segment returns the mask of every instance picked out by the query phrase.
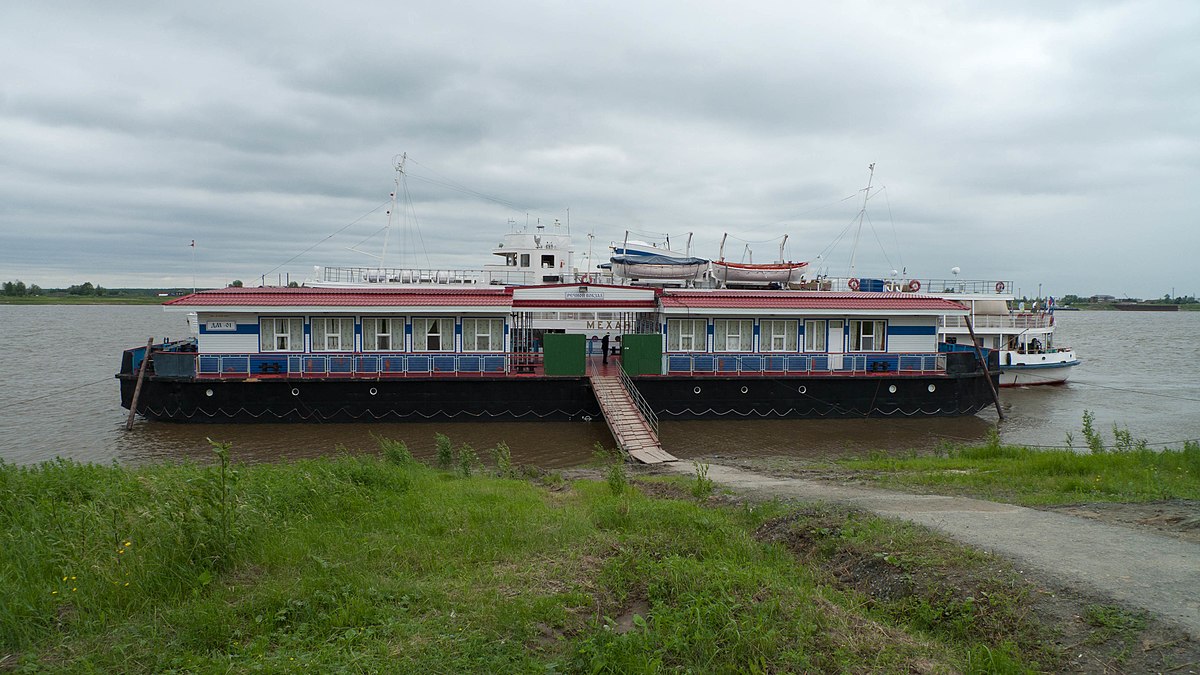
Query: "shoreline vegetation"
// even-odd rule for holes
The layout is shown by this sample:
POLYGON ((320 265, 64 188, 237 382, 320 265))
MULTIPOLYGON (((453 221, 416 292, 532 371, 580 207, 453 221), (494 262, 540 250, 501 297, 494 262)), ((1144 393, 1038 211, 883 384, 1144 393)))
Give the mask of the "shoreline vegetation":
MULTIPOLYGON (((639 476, 614 452, 598 449, 596 466, 574 478, 515 465, 504 443, 483 453, 438 434, 436 453, 428 465, 414 459, 403 442, 378 437, 378 451, 275 464, 238 465, 234 447, 216 441, 211 465, 97 466, 59 459, 30 467, 0 463, 0 669, 123 672, 331 671, 432 672, 782 672, 1012 672, 1072 670, 1169 670, 1196 660, 1196 645, 1174 638, 1151 617, 1085 597, 1051 593, 998 558, 954 544, 922 528, 841 508, 747 501, 718 489, 698 462, 691 477, 639 476)), ((1043 463, 995 441, 982 448, 953 450, 923 468, 916 458, 862 465, 862 470, 896 475, 983 476, 1007 489, 971 487, 1051 503, 1054 497, 1093 499, 1194 498, 1200 469, 1200 446, 1156 452, 1117 443, 1086 455, 1086 471, 1059 455, 1043 463), (1056 478, 1025 494, 1015 488, 1032 474, 1056 478)))

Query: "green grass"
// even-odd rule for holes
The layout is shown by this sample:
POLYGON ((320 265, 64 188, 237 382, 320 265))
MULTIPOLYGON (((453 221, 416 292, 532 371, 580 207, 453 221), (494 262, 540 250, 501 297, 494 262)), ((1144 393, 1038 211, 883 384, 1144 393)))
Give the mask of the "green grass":
POLYGON ((890 487, 915 488, 950 494, 961 494, 1027 505, 1049 505, 1088 502, 1143 502, 1173 499, 1200 499, 1200 444, 1192 442, 1179 449, 1152 450, 1134 447, 1125 450, 1094 453, 1006 446, 994 442, 984 446, 951 449, 936 457, 880 458, 841 461, 841 466, 861 472, 879 483, 890 487))
POLYGON ((161 304, 174 298, 168 297, 158 297, 153 295, 89 296, 65 294, 61 295, 15 296, 0 296, 0 305, 6 304, 21 305, 94 305, 98 304, 115 305, 150 305, 161 304))
MULTIPOLYGON (((705 509, 688 496, 678 500, 647 498, 631 483, 618 492, 606 481, 531 481, 496 478, 489 469, 439 471, 413 461, 403 444, 380 439, 381 457, 343 456, 270 465, 96 466, 61 460, 27 468, 0 463, 0 668, 106 672, 543 672, 982 671, 1012 670, 1018 658, 1041 663, 1040 645, 1022 629, 1002 630, 960 608, 964 600, 953 592, 900 600, 926 609, 924 622, 914 621, 908 610, 864 605, 861 594, 838 587, 827 574, 783 542, 764 538, 759 528, 793 516, 778 504, 705 509)), ((897 564, 919 566, 930 545, 908 528, 863 516, 831 538, 828 550, 884 548, 897 564)), ((788 532, 805 530, 797 519, 788 532)))

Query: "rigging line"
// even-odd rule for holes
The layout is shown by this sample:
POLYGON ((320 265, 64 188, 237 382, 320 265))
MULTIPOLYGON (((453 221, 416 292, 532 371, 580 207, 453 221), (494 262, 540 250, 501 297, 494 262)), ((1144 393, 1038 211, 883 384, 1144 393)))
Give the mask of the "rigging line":
POLYGON ((388 225, 385 225, 356 244, 350 247, 351 250, 355 250, 359 246, 365 243, 382 232, 388 229, 388 225))
POLYGON ((879 236, 878 231, 874 228, 872 219, 867 214, 866 219, 873 235, 875 236, 876 241, 879 246, 887 264, 890 269, 894 269, 895 267, 891 262, 890 257, 879 236))
POLYGON ((773 243, 782 239, 783 235, 777 236, 769 239, 761 240, 750 240, 741 238, 734 235, 728 235, 730 239, 733 239, 739 242, 750 244, 773 243))
POLYGON ((530 211, 513 202, 468 188, 457 184, 435 180, 417 175, 409 175, 412 179, 435 185, 480 198, 484 200, 493 202, 519 212, 527 212, 530 211))
POLYGON ((341 228, 335 232, 327 236, 303 251, 297 254, 285 262, 278 265, 261 276, 265 277, 270 274, 293 262, 297 259, 313 250, 330 239, 344 231, 389 204, 391 200, 390 199, 381 203, 373 209, 362 215, 341 228))
POLYGON ((0 406, 6 407, 15 405, 31 403, 62 394, 74 391, 104 383, 113 381, 113 378, 109 377, 104 379, 80 385, 76 385, 27 399, 17 399, 0 403, 0 406))
POLYGON ((892 227, 894 242, 896 249, 898 258, 902 269, 907 269, 903 262, 903 255, 899 244, 898 237, 893 214, 890 204, 890 199, 887 192, 886 186, 883 186, 885 201, 888 211, 889 219, 892 227))
MULTIPOLYGON (((415 207, 411 206, 412 203, 408 188, 407 181, 405 181, 403 186, 405 195, 405 201, 406 205, 411 205, 406 210, 411 211, 411 216, 413 220, 417 240, 414 244, 414 249, 416 244, 419 243, 421 252, 424 255, 426 267, 431 267, 429 260, 428 252, 426 248, 416 212, 415 207)), ((417 252, 414 250, 414 254, 417 252)))
POLYGON ((447 177, 442 175, 430 167, 410 157, 408 161, 421 167, 439 178, 441 182, 418 175, 411 176, 417 180, 421 180, 476 196, 506 206, 520 212, 530 212, 531 209, 520 206, 508 200, 481 192, 472 189, 447 177))
POLYGON ((1188 397, 1139 390, 1108 386, 1082 380, 1070 380, 1074 384, 1082 384, 1098 388, 1128 393, 1132 393, 1193 402, 1200 402, 1200 399, 1188 397))

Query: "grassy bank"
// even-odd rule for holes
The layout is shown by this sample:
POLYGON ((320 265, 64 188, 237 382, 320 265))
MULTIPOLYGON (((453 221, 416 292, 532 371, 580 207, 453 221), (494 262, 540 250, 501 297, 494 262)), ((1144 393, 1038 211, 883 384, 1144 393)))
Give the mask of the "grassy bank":
POLYGON ((711 487, 697 478, 683 485, 631 483, 619 464, 607 468, 608 481, 565 482, 555 476, 515 477, 502 451, 485 475, 469 447, 440 453, 441 471, 413 462, 401 444, 383 440, 381 457, 346 456, 272 465, 155 466, 131 469, 60 461, 27 468, 0 464, 0 666, 107 672, 352 671, 377 672, 648 672, 666 669, 699 672, 847 671, 1000 672, 1055 668, 1061 657, 1027 611, 1025 588, 994 559, 950 545, 919 529, 859 514, 786 510, 777 504, 701 506, 711 487), (874 578, 888 579, 884 594, 871 584, 874 578), (859 577, 840 574, 850 560, 859 577))
POLYGON ((933 457, 883 458, 844 461, 839 464, 887 487, 915 489, 943 494, 959 494, 1032 506, 1095 502, 1144 502, 1174 499, 1200 500, 1200 443, 1190 442, 1177 449, 1154 450, 1128 442, 1112 447, 1093 444, 1093 449, 1069 450, 1034 449, 1002 445, 995 439, 985 446, 950 448, 933 457))
POLYGON ((161 304, 171 299, 149 295, 107 296, 64 295, 14 296, 0 296, 0 305, 148 305, 161 304))

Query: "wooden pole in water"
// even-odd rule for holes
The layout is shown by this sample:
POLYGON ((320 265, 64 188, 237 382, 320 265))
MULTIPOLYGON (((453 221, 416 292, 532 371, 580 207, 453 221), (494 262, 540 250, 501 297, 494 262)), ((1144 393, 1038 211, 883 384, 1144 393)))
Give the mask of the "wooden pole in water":
POLYGON ((129 414, 126 425, 126 430, 131 430, 134 423, 138 400, 142 386, 147 366, 150 360, 153 341, 153 337, 148 339, 145 356, 140 365, 138 376, 131 402, 129 414))
POLYGON ((988 366, 987 361, 983 356, 974 332, 972 322, 970 316, 966 316, 965 319, 975 350, 977 357, 982 365, 986 380, 990 389, 998 416, 1001 421, 1005 418, 1001 408, 996 388, 992 380, 988 366))

